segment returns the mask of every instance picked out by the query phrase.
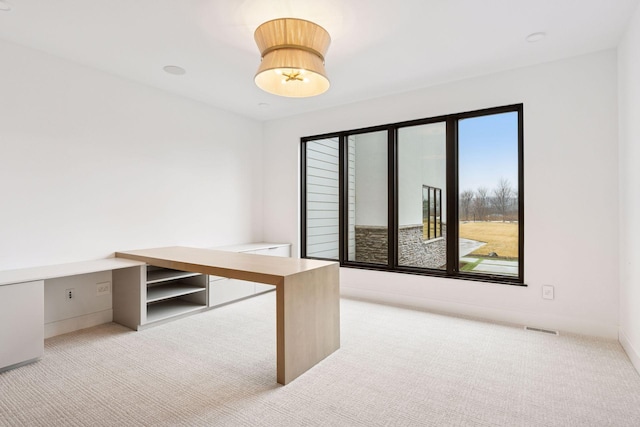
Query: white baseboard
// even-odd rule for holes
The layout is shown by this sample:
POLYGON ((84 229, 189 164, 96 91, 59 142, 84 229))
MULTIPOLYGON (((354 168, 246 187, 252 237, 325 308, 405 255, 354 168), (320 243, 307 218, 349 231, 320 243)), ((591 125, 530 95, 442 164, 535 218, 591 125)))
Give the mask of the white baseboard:
POLYGON ((113 310, 111 309, 102 311, 59 321, 48 323, 44 325, 44 329, 45 339, 55 336, 94 326, 114 321, 113 320, 113 310))
POLYGON ((502 323, 540 328, 569 333, 599 337, 614 340, 618 340, 618 326, 613 324, 609 325, 565 316, 553 315, 515 310, 501 309, 440 299, 426 298, 422 296, 409 295, 341 285, 340 291, 341 296, 355 298, 375 302, 431 311, 446 314, 502 323))
POLYGON ((634 347, 629 340, 624 331, 620 330, 619 333, 619 341, 627 354, 633 365, 640 375, 640 354, 634 347))

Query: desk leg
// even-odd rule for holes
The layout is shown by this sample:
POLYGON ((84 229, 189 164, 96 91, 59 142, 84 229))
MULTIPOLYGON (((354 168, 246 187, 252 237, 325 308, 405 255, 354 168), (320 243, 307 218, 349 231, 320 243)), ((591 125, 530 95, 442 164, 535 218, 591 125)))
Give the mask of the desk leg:
POLYGON ((285 277, 284 282, 276 286, 277 312, 277 382, 284 385, 293 380, 335 351, 340 348, 340 311, 339 288, 339 270, 338 263, 285 277))

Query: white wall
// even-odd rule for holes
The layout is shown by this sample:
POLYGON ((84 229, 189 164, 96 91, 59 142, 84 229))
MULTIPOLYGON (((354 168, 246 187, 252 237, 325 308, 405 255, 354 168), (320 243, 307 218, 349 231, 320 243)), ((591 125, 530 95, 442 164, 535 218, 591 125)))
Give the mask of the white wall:
POLYGON ((625 36, 619 47, 619 98, 620 132, 620 263, 620 341, 636 367, 640 372, 640 273, 639 269, 640 249, 640 222, 640 171, 638 166, 640 162, 640 82, 638 76, 640 76, 640 6, 631 20, 625 36))
POLYGON ((265 123, 265 240, 294 242, 294 254, 298 254, 299 216, 299 137, 524 102, 525 244, 525 281, 529 287, 521 287, 342 268, 341 283, 343 294, 513 322, 535 326, 616 338, 618 334, 618 241, 617 64, 616 51, 611 50, 552 63, 495 74, 271 122, 265 123), (541 285, 555 285, 555 300, 542 300, 541 285))
POLYGON ((171 245, 211 246, 261 240, 262 236, 262 127, 260 123, 218 110, 39 52, 6 42, 0 42, 0 201, 0 270, 105 257, 118 250, 171 245))

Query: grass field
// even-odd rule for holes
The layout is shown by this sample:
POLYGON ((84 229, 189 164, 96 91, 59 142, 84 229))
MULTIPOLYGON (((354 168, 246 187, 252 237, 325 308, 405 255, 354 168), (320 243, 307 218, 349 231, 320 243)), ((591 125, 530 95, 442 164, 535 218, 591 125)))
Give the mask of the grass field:
POLYGON ((488 243, 469 255, 487 256, 489 253, 494 252, 501 258, 518 259, 518 223, 486 222, 460 222, 459 229, 459 233, 460 237, 484 242, 488 243))

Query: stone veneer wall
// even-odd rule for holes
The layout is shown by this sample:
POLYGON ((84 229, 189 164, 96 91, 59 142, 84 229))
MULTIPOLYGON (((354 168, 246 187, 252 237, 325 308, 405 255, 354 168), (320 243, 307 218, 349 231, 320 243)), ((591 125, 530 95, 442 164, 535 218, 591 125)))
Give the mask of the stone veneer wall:
MULTIPOLYGON (((442 225, 443 238, 432 239, 428 241, 423 241, 423 225, 413 225, 401 226, 398 233, 399 247, 399 264, 405 266, 411 266, 429 268, 440 268, 446 265, 446 224, 442 225)), ((387 264, 387 248, 388 236, 387 227, 379 226, 355 226, 355 261, 382 264, 387 264)))
POLYGON ((399 251, 398 255, 399 259, 399 265, 420 267, 427 268, 443 268, 446 264, 446 225, 442 223, 442 237, 425 241, 423 239, 423 225, 413 225, 401 226, 398 235, 399 251))
POLYGON ((355 261, 380 264, 387 264, 388 250, 388 231, 387 227, 381 226, 359 226, 355 225, 355 261))

